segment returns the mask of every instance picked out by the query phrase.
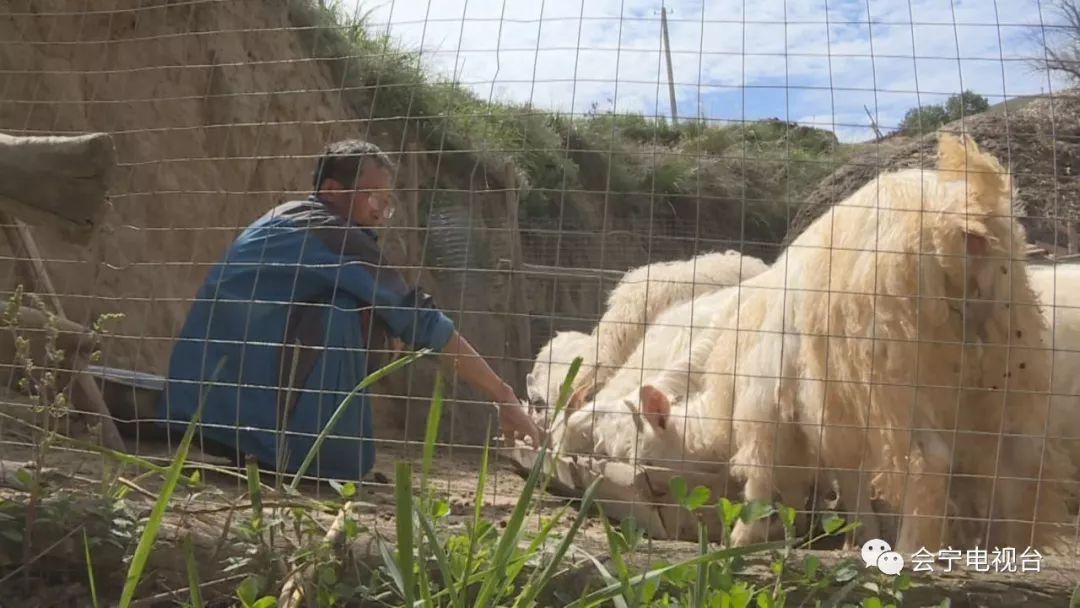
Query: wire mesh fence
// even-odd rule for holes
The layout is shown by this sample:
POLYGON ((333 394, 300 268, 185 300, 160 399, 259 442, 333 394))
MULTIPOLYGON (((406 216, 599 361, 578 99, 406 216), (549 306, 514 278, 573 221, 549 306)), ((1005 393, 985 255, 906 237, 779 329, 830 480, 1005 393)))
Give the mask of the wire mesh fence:
POLYGON ((800 601, 828 591, 838 603, 876 595, 897 605, 984 592, 997 604, 1059 605, 1078 578, 1068 559, 1080 549, 1080 302, 1072 295, 1078 273, 1076 40, 1080 39, 1076 2, 842 1, 469 1, 0 0, 0 289, 4 297, 0 426, 0 586, 25 605, 70 605, 94 595, 165 602, 272 596, 283 606, 363 603, 476 605, 510 599, 568 606, 574 592, 610 585, 596 600, 649 602, 800 601), (389 159, 357 144, 342 156, 368 154, 361 163, 327 161, 327 146, 347 139, 374 143, 389 159), (820 560, 754 573, 745 564, 789 559, 785 541, 820 560), (596 500, 603 509, 555 521, 557 509, 596 500), (546 461, 534 439, 498 437, 513 428, 544 431, 546 461), (947 567, 976 576, 969 589, 933 575, 947 567), (677 562, 681 569, 630 581, 660 559, 677 562), (140 541, 147 538, 152 574, 141 574, 140 541), (385 365, 391 372, 356 389, 385 365))

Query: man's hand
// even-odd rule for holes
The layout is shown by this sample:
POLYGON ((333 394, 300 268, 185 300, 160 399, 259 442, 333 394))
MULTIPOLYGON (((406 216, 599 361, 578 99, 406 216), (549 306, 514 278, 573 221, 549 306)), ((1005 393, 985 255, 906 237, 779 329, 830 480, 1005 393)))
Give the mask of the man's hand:
POLYGON ((401 357, 407 349, 405 343, 401 340, 392 336, 389 341, 390 360, 393 361, 401 357))
POLYGON ((536 424, 534 420, 529 416, 525 407, 510 388, 506 387, 506 394, 498 401, 500 425, 503 432, 505 444, 510 447, 514 446, 516 438, 528 436, 531 440, 533 446, 538 448, 544 441, 544 433, 536 424))
POLYGON ((498 405, 500 422, 506 444, 513 447, 516 436, 527 436, 531 438, 534 446, 538 447, 544 442, 544 434, 528 414, 526 409, 511 387, 494 372, 466 340, 455 331, 441 352, 451 356, 446 360, 451 362, 456 373, 474 388, 485 394, 498 405))

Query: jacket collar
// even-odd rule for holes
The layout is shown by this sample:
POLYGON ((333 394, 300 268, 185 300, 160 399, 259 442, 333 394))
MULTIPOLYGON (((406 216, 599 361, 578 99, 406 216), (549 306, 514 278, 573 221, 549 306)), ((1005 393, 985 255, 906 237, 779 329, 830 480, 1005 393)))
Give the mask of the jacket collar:
POLYGON ((374 240, 378 241, 378 235, 372 228, 355 223, 350 217, 344 217, 339 214, 324 200, 316 194, 312 193, 308 197, 307 201, 321 205, 326 211, 343 221, 347 226, 360 229, 374 240))

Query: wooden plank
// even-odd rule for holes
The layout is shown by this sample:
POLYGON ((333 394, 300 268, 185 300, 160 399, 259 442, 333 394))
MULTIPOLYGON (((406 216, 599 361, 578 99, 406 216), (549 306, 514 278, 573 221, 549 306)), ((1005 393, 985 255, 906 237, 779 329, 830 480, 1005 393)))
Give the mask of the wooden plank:
POLYGON ((66 240, 82 244, 88 241, 103 212, 110 178, 115 165, 115 149, 111 137, 103 132, 77 136, 16 136, 0 133, 0 209, 32 224, 48 225, 63 231, 66 240))

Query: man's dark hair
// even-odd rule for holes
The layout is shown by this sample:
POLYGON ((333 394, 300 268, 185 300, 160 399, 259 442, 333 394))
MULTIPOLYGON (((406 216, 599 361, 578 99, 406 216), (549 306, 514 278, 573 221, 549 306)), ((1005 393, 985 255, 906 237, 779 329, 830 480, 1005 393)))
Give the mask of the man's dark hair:
POLYGON ((348 188, 354 186, 361 173, 365 163, 375 162, 380 167, 393 171, 393 164, 389 156, 372 143, 357 139, 349 139, 331 143, 324 148, 317 163, 314 174, 313 183, 315 192, 319 191, 324 180, 331 178, 336 180, 348 188))

